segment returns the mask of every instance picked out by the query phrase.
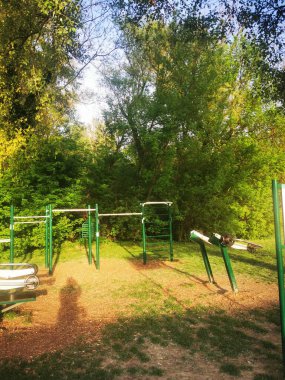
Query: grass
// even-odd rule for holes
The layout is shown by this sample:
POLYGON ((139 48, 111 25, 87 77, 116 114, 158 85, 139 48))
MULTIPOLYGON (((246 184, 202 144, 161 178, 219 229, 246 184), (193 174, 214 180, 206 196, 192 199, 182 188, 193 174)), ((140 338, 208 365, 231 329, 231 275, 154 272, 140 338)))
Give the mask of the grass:
MULTIPOLYGON (((149 269, 144 270, 141 264, 142 258, 141 249, 137 244, 129 242, 118 244, 114 242, 104 242, 101 247, 101 257, 105 260, 117 260, 119 265, 129 265, 139 270, 140 276, 130 280, 110 279, 109 287, 96 289, 96 295, 103 299, 108 296, 118 307, 119 318, 116 322, 106 324, 102 331, 102 339, 85 342, 84 336, 67 349, 45 354, 27 361, 18 359, 0 362, 0 377, 6 380, 43 379, 114 379, 126 376, 134 378, 167 378, 170 367, 181 369, 196 367, 197 363, 210 363, 221 373, 236 378, 243 378, 244 373, 250 373, 255 380, 274 379, 281 370, 281 358, 280 347, 270 340, 269 327, 279 329, 279 321, 278 308, 246 310, 232 316, 218 305, 210 307, 201 299, 199 304, 194 305, 187 297, 182 303, 176 296, 171 285, 177 283, 186 294, 203 283, 189 283, 189 275, 202 279, 207 279, 202 258, 197 244, 191 243, 174 245, 175 261, 170 265, 168 261, 148 255, 149 269), (264 368, 256 373, 253 364, 257 358, 264 368), (127 299, 131 301, 127 305, 127 316, 124 308, 120 304, 127 299)), ((275 255, 271 241, 260 242, 265 248, 253 254, 247 252, 237 253, 230 250, 233 268, 238 282, 239 275, 251 277, 261 282, 271 283, 276 281, 275 255)), ((66 243, 58 257, 59 262, 87 260, 84 245, 66 243)), ((214 275, 225 274, 225 269, 221 255, 217 247, 209 247, 208 252, 214 275)), ((71 284, 60 290, 71 297, 77 288, 71 284)), ((39 265, 43 264, 43 257, 37 253, 30 259, 39 265)), ((4 319, 17 322, 18 314, 6 313, 4 319)), ((81 291, 91 291, 87 284, 81 283, 81 291)))

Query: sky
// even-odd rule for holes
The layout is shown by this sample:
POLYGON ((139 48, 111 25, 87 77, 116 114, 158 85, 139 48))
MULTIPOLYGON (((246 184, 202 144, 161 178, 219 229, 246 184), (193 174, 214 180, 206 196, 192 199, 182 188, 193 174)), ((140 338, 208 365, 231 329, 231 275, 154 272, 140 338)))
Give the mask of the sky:
POLYGON ((105 92, 103 85, 100 83, 101 79, 97 69, 94 65, 90 64, 83 72, 81 82, 78 98, 78 102, 76 104, 76 112, 80 122, 85 124, 90 125, 94 119, 99 120, 103 118, 102 112, 106 104, 104 100, 105 92))

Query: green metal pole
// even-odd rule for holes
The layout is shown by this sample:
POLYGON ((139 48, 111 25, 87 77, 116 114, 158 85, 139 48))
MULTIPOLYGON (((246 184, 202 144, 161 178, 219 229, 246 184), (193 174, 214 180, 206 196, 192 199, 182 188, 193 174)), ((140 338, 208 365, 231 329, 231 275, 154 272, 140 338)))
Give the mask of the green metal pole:
POLYGON ((202 257, 204 262, 205 267, 208 277, 210 283, 215 283, 211 267, 208 257, 208 256, 204 242, 193 234, 191 234, 190 238, 193 242, 194 241, 199 244, 201 253, 202 253, 202 257))
POLYGON ((99 223, 99 215, 98 204, 96 204, 95 209, 95 224, 96 242, 96 269, 99 270, 100 268, 100 245, 99 247, 100 242, 100 238, 99 223))
POLYGON ((14 261, 14 207, 12 204, 10 207, 10 263, 13 263, 14 261))
POLYGON ((223 246, 220 243, 220 247, 221 251, 224 261, 227 272, 230 282, 232 290, 236 293, 238 292, 238 289, 236 281, 233 270, 231 264, 230 258, 228 252, 227 247, 223 246))
POLYGON ((47 205, 46 207, 46 211, 45 216, 46 214, 45 223, 45 268, 48 268, 48 261, 49 243, 49 210, 47 205))
POLYGON ((172 227, 172 212, 171 205, 168 205, 169 209, 169 233, 170 237, 169 235, 170 252, 170 261, 173 261, 173 244, 172 227))
POLYGON ((52 274, 53 266, 52 267, 53 255, 53 239, 52 222, 52 206, 51 204, 47 207, 49 207, 49 274, 52 274))
POLYGON ((90 205, 88 205, 88 261, 90 266, 92 263, 92 223, 91 216, 90 205))
POLYGON ((145 220, 144 205, 142 205, 142 235, 143 251, 143 262, 145 265, 147 260, 146 243, 146 235, 145 224, 145 220))
POLYGON ((279 294, 280 312, 281 328, 281 332, 282 350, 283 364, 285 364, 285 303, 284 280, 284 273, 283 258, 281 237, 280 226, 280 216, 279 203, 278 190, 279 186, 277 180, 273 180, 272 183, 273 205, 274 216, 275 236, 276 252, 277 264, 278 278, 279 294))
POLYGON ((234 292, 237 293, 238 291, 238 289, 236 281, 233 270, 231 265, 231 261, 228 252, 227 247, 221 244, 219 238, 214 235, 212 235, 209 240, 209 242, 215 245, 220 247, 220 248, 225 265, 229 280, 230 280, 231 287, 234 292))

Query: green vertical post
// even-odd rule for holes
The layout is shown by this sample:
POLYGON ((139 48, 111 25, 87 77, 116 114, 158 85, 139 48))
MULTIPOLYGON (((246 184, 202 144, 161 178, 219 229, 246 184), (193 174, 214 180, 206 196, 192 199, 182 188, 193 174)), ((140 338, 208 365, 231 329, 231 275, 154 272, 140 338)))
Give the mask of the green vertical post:
POLYGON ((143 251, 143 262, 145 265, 147 260, 146 245, 146 234, 145 223, 145 219, 144 206, 142 203, 142 235, 143 251))
POLYGON ((13 263, 14 261, 14 207, 12 204, 10 207, 10 263, 13 263))
MULTIPOLYGON (((278 189, 280 186, 277 181, 278 180, 273 180, 272 183, 273 205, 274 217, 275 234, 276 254, 277 264, 278 278, 279 294, 280 312, 281 328, 281 332, 282 350, 283 364, 285 364, 285 302, 284 279, 284 273, 283 258, 281 237, 280 224, 280 217, 279 202, 278 189)), ((285 202, 285 200, 282 201, 285 202)))
POLYGON ((52 207, 51 203, 48 207, 49 213, 49 261, 49 274, 52 274, 53 267, 52 263, 53 259, 53 246, 52 221, 52 207))
POLYGON ((46 215, 45 222, 45 268, 48 268, 48 262, 49 244, 49 211, 48 206, 46 206, 46 210, 45 215, 46 215))
POLYGON ((229 278, 232 290, 236 293, 238 292, 238 289, 236 281, 233 270, 231 264, 230 258, 228 252, 227 247, 220 244, 220 247, 223 258, 228 276, 229 278))
POLYGON ((99 213, 98 204, 96 204, 95 207, 95 224, 96 242, 96 269, 100 270, 100 245, 99 247, 100 242, 100 238, 99 223, 99 213))
POLYGON ((218 237, 214 235, 213 235, 209 238, 209 242, 215 245, 220 247, 220 248, 225 265, 228 276, 231 286, 232 290, 236 293, 238 292, 238 289, 236 281, 233 270, 231 265, 231 261, 229 256, 228 251, 226 246, 222 245, 218 237))
POLYGON ((202 256, 205 267, 208 277, 210 283, 215 283, 211 267, 205 245, 203 241, 193 233, 191 233, 190 238, 193 241, 199 244, 201 253, 202 253, 202 256))
POLYGON ((88 205, 88 261, 90 266, 92 263, 92 223, 91 216, 90 205, 88 205))
POLYGON ((171 205, 168 205, 169 211, 169 238, 170 254, 170 261, 173 261, 173 244, 172 227, 172 210, 171 205))

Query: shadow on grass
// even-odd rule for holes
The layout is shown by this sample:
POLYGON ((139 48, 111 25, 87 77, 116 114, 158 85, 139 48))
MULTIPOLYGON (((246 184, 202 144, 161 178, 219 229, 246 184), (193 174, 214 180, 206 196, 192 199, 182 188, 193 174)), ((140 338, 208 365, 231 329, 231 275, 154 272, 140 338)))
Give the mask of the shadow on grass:
MULTIPOLYGON (((258 322, 252 320, 252 314, 237 316, 227 316, 223 310, 194 309, 178 313, 166 314, 161 313, 153 314, 146 314, 133 318, 123 318, 102 328, 100 340, 80 335, 76 342, 64 349, 42 355, 29 360, 15 359, 0 362, 0 378, 7 380, 40 379, 89 379, 112 380, 124 375, 133 378, 150 378, 154 377, 171 378, 200 375, 208 375, 207 364, 218 371, 242 377, 247 371, 254 379, 254 375, 271 376, 273 380, 282 378, 282 368, 280 347, 273 344, 269 338, 264 339, 264 334, 268 332, 266 326, 262 324, 260 317, 258 322), (175 352, 175 367, 172 361, 175 352)), ((71 291, 74 306, 62 303, 62 309, 59 314, 58 323, 62 328, 69 328, 67 318, 68 306, 72 316, 71 325, 80 321, 81 312, 78 308, 77 302, 80 295, 80 289, 71 280, 62 291, 65 296, 71 291)), ((263 315, 265 321, 267 315, 263 315)))

